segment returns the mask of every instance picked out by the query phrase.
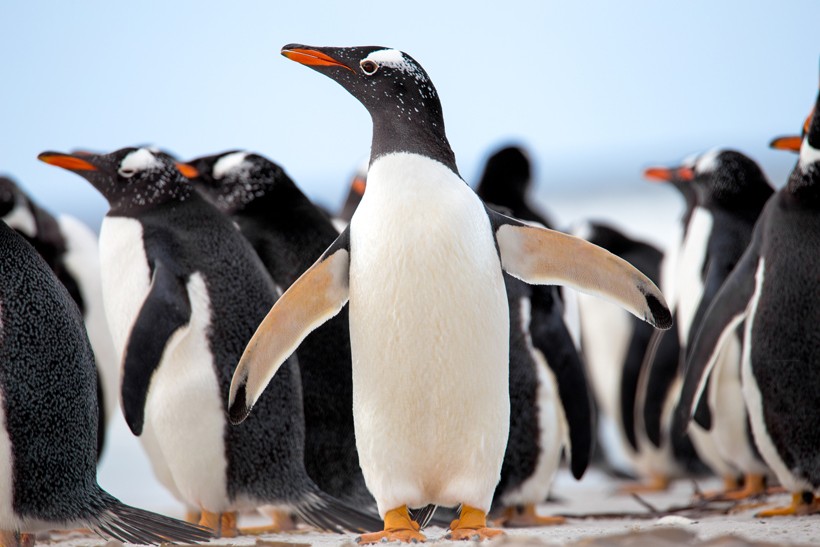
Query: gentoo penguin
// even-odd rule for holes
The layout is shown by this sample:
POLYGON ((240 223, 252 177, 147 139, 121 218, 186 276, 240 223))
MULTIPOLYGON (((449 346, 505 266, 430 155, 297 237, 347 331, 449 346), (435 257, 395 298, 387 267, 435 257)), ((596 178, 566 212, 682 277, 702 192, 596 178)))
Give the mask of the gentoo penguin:
POLYGON ((33 533, 54 528, 87 527, 104 537, 111 537, 124 542, 146 544, 173 542, 188 543, 210 539, 209 531, 173 519, 124 505, 101 488, 96 481, 97 422, 98 418, 96 374, 93 354, 80 313, 68 292, 31 245, 5 223, 0 222, 0 544, 7 547, 33 544, 33 533))
POLYGON ((289 44, 282 54, 334 79, 361 101, 371 114, 374 127, 367 190, 348 227, 308 271, 289 288, 265 318, 246 349, 233 377, 229 401, 231 417, 238 422, 245 418, 282 363, 308 333, 334 315, 348 302, 353 366, 353 408, 357 447, 364 476, 384 521, 384 531, 360 537, 361 542, 425 540, 407 507, 461 505, 460 517, 451 523, 451 539, 488 538, 502 533, 485 525, 504 455, 509 427, 508 361, 509 357, 509 311, 502 270, 524 281, 567 284, 613 298, 638 315, 664 328, 672 320, 657 288, 632 266, 595 246, 564 234, 530 226, 488 209, 460 177, 445 133, 440 101, 427 73, 407 54, 382 47, 325 48, 289 44))
POLYGON ((202 508, 202 523, 222 535, 236 535, 236 511, 274 503, 291 509, 311 524, 334 531, 343 526, 356 530, 378 526, 378 521, 345 507, 319 490, 306 474, 303 461, 304 425, 298 369, 294 359, 288 360, 282 375, 261 403, 261 412, 251 421, 236 428, 228 423, 224 403, 232 373, 245 344, 276 298, 276 288, 249 243, 242 236, 234 223, 196 192, 167 156, 144 149, 126 148, 106 155, 70 155, 47 151, 39 156, 42 161, 70 170, 84 177, 108 199, 111 208, 102 223, 100 238, 104 300, 112 334, 123 364, 122 397, 125 419, 134 434, 148 439, 152 454, 163 459, 153 464, 165 470, 188 505, 202 508))
MULTIPOLYGON (((231 151, 195 159, 188 162, 199 174, 193 185, 222 211, 236 221, 242 233, 256 251, 277 286, 285 288, 291 285, 339 235, 328 218, 307 198, 279 165, 258 154, 240 151, 231 151)), ((367 489, 359 466, 353 429, 351 360, 347 310, 342 310, 338 315, 312 333, 297 350, 303 394, 305 423, 305 464, 308 474, 321 489, 343 501, 360 506, 374 505, 374 501, 367 489)))
MULTIPOLYGON (((582 349, 590 380, 598 405, 598 435, 608 462, 613 469, 627 476, 639 478, 642 482, 621 486, 620 492, 642 492, 662 490, 668 486, 669 479, 680 475, 689 469, 692 457, 690 444, 673 442, 665 434, 668 428, 663 428, 665 438, 656 446, 648 440, 647 425, 643 419, 645 408, 654 406, 657 412, 671 412, 671 405, 661 403, 670 398, 673 389, 670 383, 662 383, 647 373, 646 356, 654 331, 616 307, 582 294, 578 296, 582 349)), ((661 272, 662 252, 653 245, 633 238, 612 225, 591 221, 579 225, 572 230, 574 234, 606 249, 634 265, 651 279, 662 282, 661 272)), ((677 344, 673 350, 677 359, 677 344)), ((672 329, 664 332, 674 333, 674 323, 672 329)))
POLYGON ((104 312, 99 267, 99 255, 97 237, 90 229, 77 219, 68 215, 53 216, 41 207, 12 180, 6 177, 0 177, 0 218, 21 235, 34 247, 67 289, 82 313, 97 365, 100 412, 98 423, 98 459, 101 455, 105 442, 106 424, 118 407, 118 364, 104 312))
POLYGON ((507 208, 511 211, 512 215, 522 220, 536 222, 548 228, 553 228, 554 224, 543 211, 539 211, 530 201, 528 194, 532 185, 532 166, 527 154, 520 146, 507 146, 490 155, 486 162, 480 179, 476 189, 477 194, 487 203, 507 208))
MULTIPOLYGON (((756 219, 773 190, 759 166, 744 154, 733 150, 716 149, 696 157, 690 166, 669 170, 690 183, 696 194, 696 205, 691 218, 678 269, 678 303, 674 306, 680 317, 679 328, 689 333, 679 338, 685 355, 714 296, 748 245, 756 219)), ((698 414, 688 430, 695 448, 702 461, 724 480, 727 492, 718 493, 722 497, 740 499, 763 492, 766 467, 757 454, 751 437, 740 382, 740 357, 742 330, 736 329, 735 333, 723 341, 714 375, 710 376, 706 396, 701 399, 698 414), (744 475, 744 488, 737 490, 732 487, 738 472, 744 475)), ((674 420, 671 434, 678 436, 685 430, 674 420)), ((688 382, 698 382, 683 370, 683 390, 688 382)))
MULTIPOLYGON (((535 506, 548 498, 553 480, 565 449, 574 476, 580 480, 588 464, 593 444, 591 404, 583 365, 563 317, 563 302, 555 286, 530 286, 506 273, 505 278, 510 315, 510 357, 509 361, 510 433, 499 480, 493 500, 493 513, 502 513, 496 523, 515 527, 557 524, 565 521, 560 517, 546 517, 537 515, 535 506)), ((476 192, 488 206, 498 212, 546 227, 552 227, 546 217, 529 204, 527 195, 531 182, 531 163, 521 147, 510 146, 493 153, 486 162, 476 192)))
POLYGON ((756 445, 760 454, 785 488, 792 492, 792 504, 787 507, 763 511, 758 516, 794 515, 820 512, 820 500, 815 495, 820 488, 820 412, 816 402, 820 381, 817 359, 820 349, 817 326, 820 321, 820 286, 817 281, 820 255, 820 104, 820 94, 802 139, 795 137, 776 139, 772 147, 799 151, 799 159, 785 186, 770 199, 757 221, 750 245, 714 299, 690 352, 689 373, 699 379, 682 392, 679 410, 684 420, 692 416, 696 401, 702 397, 710 374, 716 364, 714 353, 739 325, 743 324, 742 387, 756 445))

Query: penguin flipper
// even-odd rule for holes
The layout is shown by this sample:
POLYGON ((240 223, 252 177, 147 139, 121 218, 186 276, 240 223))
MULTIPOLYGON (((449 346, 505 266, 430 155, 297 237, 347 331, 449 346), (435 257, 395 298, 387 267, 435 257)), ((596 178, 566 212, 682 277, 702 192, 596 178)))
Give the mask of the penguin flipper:
POLYGON ((159 365, 168 341, 174 332, 189 322, 191 314, 191 306, 184 282, 180 279, 158 259, 155 263, 150 288, 130 332, 125 351, 121 392, 124 416, 129 427, 136 436, 141 435, 144 423, 144 408, 152 375, 159 365))
POLYGON ((715 364, 721 348, 728 338, 746 317, 748 305, 755 289, 755 274, 759 258, 758 253, 759 237, 755 237, 737 265, 718 292, 708 309, 695 337, 694 342, 687 351, 687 355, 684 382, 675 416, 674 431, 685 431, 691 418, 694 405, 700 398, 710 374, 715 364))
POLYGON ((315 263, 290 286, 274 305, 257 329, 247 346, 234 373, 229 393, 229 412, 231 421, 236 424, 243 421, 281 365, 311 332, 336 315, 347 302, 349 293, 349 229, 346 229, 315 263))
POLYGON ((530 326, 532 343, 543 355, 556 380, 558 396, 563 408, 569 431, 569 452, 570 468, 574 477, 580 480, 586 469, 592 456, 594 434, 592 404, 587 381, 583 365, 564 321, 559 297, 554 287, 533 287, 532 300, 532 316, 530 326))
POLYGON ((530 226, 486 208, 493 226, 503 269, 516 278, 531 284, 553 284, 569 286, 583 292, 612 301, 636 316, 661 329, 668 329, 672 322, 670 312, 662 294, 652 281, 627 262, 606 250, 582 239, 549 229, 530 226))

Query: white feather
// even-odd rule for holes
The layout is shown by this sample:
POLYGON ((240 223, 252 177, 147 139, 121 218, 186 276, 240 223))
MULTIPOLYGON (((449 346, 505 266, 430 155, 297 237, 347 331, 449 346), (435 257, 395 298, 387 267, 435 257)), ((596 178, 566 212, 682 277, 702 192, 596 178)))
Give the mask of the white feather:
POLYGON ((407 503, 412 507, 431 503, 448 506, 464 503, 487 511, 499 476, 509 430, 508 362, 509 315, 499 259, 486 210, 474 192, 446 166, 427 157, 398 152, 378 158, 370 168, 367 191, 351 222, 350 321, 356 438, 363 474, 381 513, 407 503))

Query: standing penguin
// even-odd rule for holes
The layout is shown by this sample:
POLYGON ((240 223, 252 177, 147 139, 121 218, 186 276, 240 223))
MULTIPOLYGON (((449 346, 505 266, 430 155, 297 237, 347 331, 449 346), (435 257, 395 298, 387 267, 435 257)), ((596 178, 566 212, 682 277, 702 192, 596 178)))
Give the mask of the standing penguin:
POLYGON ((0 177, 0 216, 2 220, 25 238, 34 247, 67 289, 82 313, 97 365, 100 412, 98 439, 98 459, 102 452, 105 442, 106 424, 118 407, 118 364, 104 312, 99 267, 99 254, 97 236, 86 226, 78 220, 68 215, 53 216, 41 207, 12 180, 5 177, 0 177))
MULTIPOLYGON (((538 516, 535 507, 549 496, 553 479, 565 449, 574 477, 580 479, 587 467, 592 449, 592 413, 584 368, 563 318, 564 307, 556 286, 531 286, 505 273, 505 282, 510 313, 510 357, 509 362, 510 432, 500 477, 493 500, 493 512, 503 511, 497 522, 512 527, 551 525, 564 522, 564 518, 538 516)), ((491 209, 550 228, 550 222, 529 204, 527 195, 531 182, 530 161, 520 147, 510 146, 493 153, 486 162, 476 193, 491 209)))
POLYGON ((55 528, 88 527, 103 536, 130 543, 149 544, 202 541, 211 538, 208 531, 179 521, 125 505, 100 488, 96 481, 96 457, 98 408, 94 357, 81 316, 70 295, 31 245, 4 223, 0 223, 0 544, 9 547, 32 544, 34 532, 55 528))
POLYGON ((246 417, 282 363, 309 332, 339 312, 349 299, 355 431, 361 467, 384 521, 384 532, 361 536, 361 542, 425 540, 407 509, 426 505, 461 506, 460 518, 451 522, 451 539, 488 538, 502 533, 486 526, 486 519, 504 455, 509 426, 508 362, 509 358, 509 311, 501 266, 514 277, 531 282, 568 284, 586 291, 609 296, 648 321, 667 328, 671 319, 660 292, 649 280, 625 262, 580 239, 531 226, 489 210, 459 176, 445 132, 440 102, 427 73, 407 54, 382 47, 328 48, 288 45, 282 54, 333 78, 361 101, 371 114, 374 130, 367 190, 348 227, 308 271, 291 286, 265 318, 246 349, 234 375, 229 400, 232 419, 239 421, 246 417))
POLYGON ((122 396, 125 419, 134 434, 145 437, 158 461, 152 462, 171 477, 181 496, 191 506, 202 508, 202 523, 227 536, 236 534, 236 511, 268 504, 287 506, 309 523, 331 530, 347 527, 356 530, 378 526, 378 521, 345 507, 319 490, 306 474, 303 461, 304 426, 298 368, 291 358, 252 421, 237 428, 228 424, 224 404, 234 366, 255 327, 275 300, 275 287, 259 259, 231 220, 200 196, 166 156, 143 148, 127 148, 105 155, 40 154, 40 160, 81 174, 105 196, 111 207, 101 226, 101 246, 104 298, 111 329, 123 363, 122 396))
MULTIPOLYGON (((193 185, 222 211, 236 221, 242 233, 256 251, 277 286, 285 288, 292 284, 339 235, 331 222, 300 190, 280 166, 257 154, 239 151, 232 151, 192 160, 188 162, 198 173, 193 185)), ((305 464, 308 474, 322 490, 345 502, 360 506, 374 505, 374 500, 367 490, 358 461, 353 427, 350 347, 347 311, 343 309, 338 315, 314 331, 300 346, 297 352, 303 394, 305 423, 305 464)))
MULTIPOLYGON (((680 312, 681 345, 685 356, 714 296, 740 258, 749 243, 755 222, 773 190, 759 166, 751 159, 737 151, 716 149, 696 157, 691 167, 684 166, 672 171, 692 185, 696 194, 696 205, 682 252, 675 309, 680 312)), ((766 467, 756 452, 749 428, 740 381, 740 355, 742 340, 742 328, 723 340, 717 365, 710 377, 707 390, 699 405, 698 415, 688 430, 699 456, 713 471, 723 477, 726 490, 718 495, 732 499, 740 499, 763 492, 766 467), (737 490, 732 487, 738 472, 744 474, 744 488, 737 490)), ((683 370, 683 389, 688 389, 686 383, 700 381, 683 370)), ((680 436, 685 429, 673 420, 672 435, 680 436)))
POLYGON ((817 326, 820 322, 820 286, 817 273, 820 258, 820 100, 820 95, 804 127, 804 136, 776 139, 771 146, 799 152, 799 159, 786 185, 768 201, 756 225, 750 245, 714 299, 689 355, 688 371, 695 379, 682 394, 679 415, 684 422, 691 418, 697 401, 704 396, 708 379, 717 365, 716 355, 725 339, 733 334, 739 325, 743 324, 742 373, 743 392, 757 449, 783 486, 792 492, 792 504, 787 507, 763 511, 758 516, 805 514, 820 512, 820 500, 815 495, 820 488, 820 412, 816 400, 820 385, 820 369, 817 365, 820 348, 817 326))

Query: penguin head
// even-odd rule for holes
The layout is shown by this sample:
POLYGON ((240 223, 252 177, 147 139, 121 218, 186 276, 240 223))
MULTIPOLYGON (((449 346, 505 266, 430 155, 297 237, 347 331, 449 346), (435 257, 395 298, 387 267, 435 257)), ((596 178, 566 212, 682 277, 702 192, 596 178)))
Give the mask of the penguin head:
POLYGON ((179 169, 169 155, 152 149, 127 147, 108 154, 99 154, 83 151, 68 154, 56 152, 43 152, 38 157, 41 161, 72 171, 86 179, 106 198, 113 210, 122 209, 137 209, 154 205, 173 199, 184 199, 190 192, 190 184, 185 176, 195 176, 193 169, 180 163, 179 169))
POLYGON ((728 208, 744 207, 748 205, 762 205, 774 191, 762 170, 756 162, 742 153, 731 149, 712 149, 697 157, 694 162, 692 182, 700 203, 715 203, 728 208))
POLYGON ((522 203, 531 184, 531 163, 525 151, 520 146, 508 146, 492 154, 487 161, 477 189, 478 194, 486 201, 501 205, 509 205, 522 203))
POLYGON ((799 159, 788 180, 787 187, 792 194, 801 196, 805 200, 815 202, 820 201, 820 90, 815 104, 803 125, 801 136, 778 137, 769 144, 773 148, 787 150, 799 153, 799 159))
POLYGON ((186 163, 199 173, 193 181, 196 189, 224 213, 231 214, 241 210, 258 198, 266 195, 281 187, 290 187, 295 185, 279 165, 260 155, 240 150, 232 150, 218 154, 196 158, 186 163))
POLYGON ((646 168, 643 173, 644 177, 653 182, 663 182, 668 183, 675 187, 684 197, 689 208, 693 208, 697 200, 695 190, 691 182, 694 177, 694 167, 696 156, 688 156, 678 167, 665 167, 657 166, 646 168))
POLYGON ((378 46, 348 47, 316 47, 290 43, 282 48, 282 54, 286 57, 309 67, 329 77, 344 87, 368 109, 374 124, 374 136, 371 151, 371 162, 388 153, 395 152, 409 152, 422 154, 442 162, 457 173, 454 156, 445 135, 442 108, 437 92, 425 70, 409 55, 399 50, 378 46))

